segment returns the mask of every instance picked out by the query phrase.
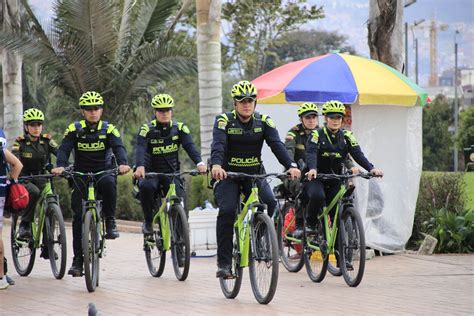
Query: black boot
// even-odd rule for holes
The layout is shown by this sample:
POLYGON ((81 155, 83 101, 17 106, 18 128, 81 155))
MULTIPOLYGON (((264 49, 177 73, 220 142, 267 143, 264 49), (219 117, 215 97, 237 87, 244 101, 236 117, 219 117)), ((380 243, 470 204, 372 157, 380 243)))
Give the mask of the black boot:
POLYGON ((219 266, 217 271, 216 274, 216 278, 222 278, 227 279, 232 277, 231 265, 230 267, 230 265, 221 265, 223 266, 219 266))
POLYGON ((116 226, 115 218, 113 217, 108 217, 106 220, 106 233, 105 238, 108 239, 115 239, 120 237, 118 236, 120 236, 116 226))
POLYGON ((82 255, 78 256, 74 256, 72 265, 68 272, 68 274, 73 276, 74 277, 81 277, 83 274, 83 259, 82 255))

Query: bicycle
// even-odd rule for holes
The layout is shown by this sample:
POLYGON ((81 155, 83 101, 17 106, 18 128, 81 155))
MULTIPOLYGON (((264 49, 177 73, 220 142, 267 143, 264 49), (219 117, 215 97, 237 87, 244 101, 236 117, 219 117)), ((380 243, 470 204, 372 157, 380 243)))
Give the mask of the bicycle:
POLYGON ((348 180, 352 178, 359 177, 369 179, 375 176, 369 173, 350 174, 346 173, 341 175, 333 174, 318 174, 317 178, 325 180, 331 180, 336 179, 341 181, 340 189, 328 205, 323 208, 323 212, 318 218, 317 227, 315 232, 306 230, 306 222, 303 228, 303 238, 300 239, 285 233, 285 238, 290 241, 304 244, 303 258, 309 278, 314 282, 320 282, 324 279, 329 267, 329 255, 334 254, 339 260, 339 267, 333 267, 333 271, 336 276, 340 272, 344 278, 345 282, 351 287, 355 287, 359 285, 363 277, 365 266, 365 235, 362 220, 359 214, 355 209, 353 203, 353 194, 355 186, 349 185, 348 180), (335 209, 333 218, 329 217, 329 211, 334 208, 335 209), (339 242, 336 246, 336 237, 339 232, 339 242))
POLYGON ((84 273, 87 290, 93 293, 99 284, 99 272, 100 260, 105 254, 105 219, 102 215, 102 200, 97 200, 95 185, 107 175, 112 175, 117 176, 119 172, 117 168, 95 172, 82 172, 65 169, 64 175, 71 177, 73 181, 79 180, 86 184, 87 190, 87 199, 82 201, 82 208, 83 212, 82 217, 82 247, 84 266, 84 273), (85 181, 77 177, 86 177, 85 181))
POLYGON ((234 228, 233 247, 232 268, 232 277, 228 278, 219 278, 221 289, 225 297, 231 299, 235 298, 238 294, 241 287, 243 276, 243 267, 249 267, 250 280, 253 293, 257 301, 261 304, 268 304, 273 298, 277 288, 279 267, 279 260, 278 243, 273 221, 265 212, 266 205, 260 203, 258 193, 257 180, 272 177, 287 177, 287 174, 275 174, 253 175, 237 172, 227 172, 227 178, 246 178, 251 179, 252 183, 251 192, 245 201, 241 199, 238 208, 234 228))
POLYGON ((31 272, 33 268, 35 260, 36 249, 47 247, 52 273, 56 279, 62 279, 65 273, 67 256, 66 235, 63 216, 59 203, 59 197, 54 192, 53 182, 50 180, 56 175, 49 174, 24 176, 18 179, 23 182, 30 179, 39 178, 46 179, 47 181, 40 195, 34 214, 34 219, 31 224, 32 237, 27 239, 20 239, 18 232, 20 221, 20 213, 14 213, 12 217, 11 236, 11 248, 14 265, 17 272, 20 276, 28 276, 31 272), (41 238, 44 231, 45 235, 41 238))
POLYGON ((181 197, 177 196, 174 178, 189 174, 194 177, 200 173, 196 170, 173 173, 164 173, 150 172, 145 175, 146 179, 161 176, 167 177, 171 180, 166 194, 161 198, 157 195, 154 205, 155 214, 152 221, 153 229, 153 235, 149 236, 144 235, 144 250, 148 268, 150 273, 154 277, 160 277, 164 270, 166 259, 166 252, 171 250, 171 254, 174 272, 176 277, 179 281, 185 281, 188 275, 190 266, 190 246, 189 227, 183 202, 181 197))

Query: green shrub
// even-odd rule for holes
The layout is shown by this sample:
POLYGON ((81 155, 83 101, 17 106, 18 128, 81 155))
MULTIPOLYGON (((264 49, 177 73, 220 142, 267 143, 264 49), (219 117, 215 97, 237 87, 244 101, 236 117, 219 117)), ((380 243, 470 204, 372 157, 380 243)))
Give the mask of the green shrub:
POLYGON ((212 189, 208 189, 208 176, 199 176, 191 177, 187 177, 186 186, 186 197, 185 195, 186 206, 189 211, 199 206, 204 207, 205 201, 207 200, 215 206, 214 197, 212 189))
POLYGON ((434 211, 442 208, 452 213, 456 214, 461 211, 464 211, 466 198, 465 193, 465 186, 463 174, 451 172, 447 173, 435 172, 423 172, 421 177, 420 186, 415 213, 412 235, 407 247, 411 247, 415 246, 417 241, 423 239, 422 232, 424 232, 422 224, 434 217, 434 211))
POLYGON ((461 212, 455 213, 442 208, 433 212, 433 217, 423 223, 423 227, 428 234, 438 239, 438 243, 434 252, 441 253, 470 253, 474 251, 474 210, 465 210, 461 212))

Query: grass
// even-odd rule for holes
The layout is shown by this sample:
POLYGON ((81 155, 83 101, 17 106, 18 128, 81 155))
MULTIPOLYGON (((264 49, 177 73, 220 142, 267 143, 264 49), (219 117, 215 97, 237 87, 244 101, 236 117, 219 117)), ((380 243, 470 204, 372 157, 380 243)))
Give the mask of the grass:
POLYGON ((466 172, 464 176, 464 180, 466 184, 465 192, 466 194, 467 199, 466 203, 466 207, 474 210, 474 172, 466 172))

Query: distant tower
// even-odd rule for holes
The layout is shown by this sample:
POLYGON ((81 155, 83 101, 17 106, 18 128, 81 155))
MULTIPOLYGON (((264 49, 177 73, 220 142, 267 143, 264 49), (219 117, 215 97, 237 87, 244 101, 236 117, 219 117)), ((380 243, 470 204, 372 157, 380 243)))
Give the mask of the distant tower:
POLYGON ((448 26, 446 24, 442 24, 439 26, 437 26, 434 17, 429 27, 430 35, 430 69, 429 82, 428 81, 429 87, 438 86, 437 61, 437 32, 446 30, 448 26))

